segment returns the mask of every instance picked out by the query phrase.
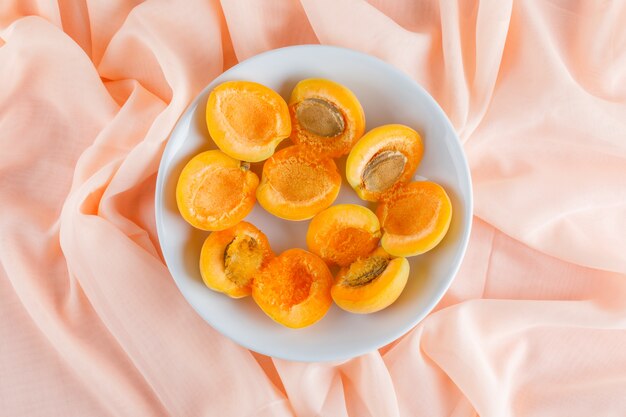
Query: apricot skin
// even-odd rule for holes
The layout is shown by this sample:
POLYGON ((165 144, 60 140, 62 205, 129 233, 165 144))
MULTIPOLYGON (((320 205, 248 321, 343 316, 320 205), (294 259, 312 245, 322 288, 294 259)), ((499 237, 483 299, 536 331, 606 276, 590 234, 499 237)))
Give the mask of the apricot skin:
POLYGON ((258 162, 266 159, 271 156, 279 143, 291 135, 291 122, 287 105, 284 99, 277 93, 264 85, 247 81, 228 81, 219 85, 210 93, 206 108, 206 121, 210 135, 219 148, 225 153, 234 158, 250 162, 258 162))
POLYGON ((204 283, 212 290, 224 293, 233 298, 240 298, 251 294, 251 287, 254 276, 265 266, 274 255, 266 236, 252 224, 245 222, 240 222, 235 226, 225 230, 213 232, 207 237, 201 249, 200 262, 200 270, 204 283), (236 239, 241 237, 252 239, 255 243, 254 252, 250 252, 254 259, 249 260, 248 265, 243 260, 236 260, 238 268, 237 272, 240 276, 236 280, 231 277, 226 266, 226 250, 236 239))
POLYGON ((383 229, 381 245, 389 253, 395 256, 415 256, 426 252, 432 249, 440 243, 448 231, 452 215, 452 206, 449 198, 443 187, 433 182, 427 181, 418 181, 407 184, 398 190, 378 206, 377 213, 383 229))
MULTIPOLYGON (((369 256, 388 259, 388 264, 382 273, 367 283, 360 285, 351 285, 347 279, 354 268, 353 265, 342 268, 337 275, 335 282, 331 290, 333 301, 341 308, 352 313, 365 314, 376 312, 388 307, 396 301, 401 294, 407 283, 410 267, 406 258, 395 258, 386 253, 383 248, 379 248, 369 256)), ((360 259, 353 264, 366 261, 368 259, 360 259)))
POLYGON ((330 207, 317 214, 311 221, 307 232, 306 239, 309 250, 318 255, 328 263, 346 267, 360 257, 371 253, 378 245, 381 234, 379 221, 375 214, 365 207, 353 204, 338 204, 330 207))
POLYGON ((210 150, 194 156, 184 167, 179 177, 176 190, 177 205, 182 216, 187 222, 198 229, 210 231, 224 230, 240 222, 252 209, 256 201, 255 192, 259 182, 258 176, 244 167, 242 163, 217 150, 210 150))
POLYGON ((269 263, 254 280, 252 288, 252 297, 262 310, 272 319, 278 323, 290 328, 302 328, 313 324, 323 318, 333 302, 329 293, 333 280, 331 273, 322 259, 311 253, 301 249, 290 249, 272 259, 269 263))

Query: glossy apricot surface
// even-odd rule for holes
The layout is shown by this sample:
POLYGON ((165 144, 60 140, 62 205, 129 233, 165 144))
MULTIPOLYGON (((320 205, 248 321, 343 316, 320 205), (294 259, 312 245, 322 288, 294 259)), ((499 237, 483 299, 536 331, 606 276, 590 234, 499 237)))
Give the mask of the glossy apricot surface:
POLYGON ((381 241, 382 247, 391 254, 397 256, 413 256, 427 252, 441 242, 448 230, 452 215, 452 208, 450 200, 445 190, 438 184, 428 181, 417 181, 405 185, 380 204, 376 210, 384 232, 381 241))
POLYGON ((348 266, 341 269, 337 275, 335 282, 331 290, 332 297, 336 304, 343 309, 350 312, 364 314, 379 311, 387 307, 397 300, 406 285, 409 274, 409 263, 404 257, 397 258, 389 254, 382 248, 379 248, 372 253, 365 257, 360 258, 348 266))
POLYGON ((356 96, 346 87, 330 80, 322 79, 306 79, 299 82, 292 92, 289 104, 292 126, 291 138, 294 143, 309 146, 321 155, 332 157, 338 157, 348 153, 355 142, 362 136, 365 129, 365 118, 363 110, 356 96))
POLYGON ((248 81, 228 81, 219 85, 210 93, 206 109, 206 121, 210 135, 219 148, 231 157, 245 161, 254 162, 265 160, 273 154, 277 145, 291 134, 291 124, 288 107, 284 99, 277 93, 271 89, 260 84, 248 81))
POLYGON ((200 258, 200 270, 204 283, 210 288, 216 291, 222 292, 234 298, 244 297, 250 294, 253 279, 260 270, 265 267, 273 255, 268 239, 262 232, 253 225, 247 222, 241 222, 226 230, 213 232, 207 237, 202 247, 200 258))
POLYGON ((380 224, 376 215, 365 207, 353 204, 340 204, 329 207, 318 214, 310 222, 306 237, 307 245, 310 251, 318 255, 328 263, 343 266, 349 265, 358 258, 367 255, 377 247, 381 236, 380 224))
POLYGON ((278 217, 289 220, 304 220, 309 219, 332 204, 338 195, 341 184, 341 177, 333 160, 329 158, 321 158, 308 148, 301 146, 290 146, 277 152, 264 163, 261 182, 257 190, 257 198, 262 207, 270 213, 278 217))
POLYGON ((275 321, 287 327, 294 328, 299 328, 311 325, 324 317, 332 302, 330 291, 333 281, 332 275, 324 261, 316 255, 301 249, 290 249, 272 259, 269 263, 253 281, 252 290, 253 299, 266 314, 275 321))
POLYGON ((204 230, 213 231, 226 229, 240 222, 253 208, 255 201, 255 194, 259 181, 258 177, 248 169, 248 165, 217 150, 211 150, 199 154, 192 158, 184 167, 179 177, 176 189, 176 199, 179 210, 183 218, 194 227, 204 230))
POLYGON ((360 139, 351 150, 346 162, 346 177, 349 183, 362 199, 370 201, 378 201, 386 194, 410 180, 422 159, 424 148, 421 136, 414 130, 406 126, 397 124, 391 124, 378 127, 371 130, 360 139))

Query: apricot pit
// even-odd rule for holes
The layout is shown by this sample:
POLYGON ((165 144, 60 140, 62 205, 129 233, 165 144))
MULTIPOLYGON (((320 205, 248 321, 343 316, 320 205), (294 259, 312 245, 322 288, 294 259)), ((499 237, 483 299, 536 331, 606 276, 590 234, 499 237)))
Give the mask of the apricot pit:
POLYGON ((365 118, 363 110, 357 98, 349 89, 342 85, 326 79, 307 79, 299 82, 292 92, 289 105, 293 130, 291 136, 294 143, 306 145, 322 155, 335 158, 348 153, 353 145, 363 134, 365 127, 365 118))
POLYGON ((395 302, 402 292, 407 282, 410 268, 407 260, 401 257, 397 258, 389 254, 382 248, 378 248, 366 257, 362 257, 340 270, 331 291, 332 298, 339 307, 350 312, 364 314, 382 310, 395 302))
POLYGON ((362 199, 370 201, 378 201, 386 194, 410 180, 422 158, 423 152, 423 143, 420 136, 415 130, 403 125, 394 124, 382 126, 371 130, 358 141, 351 151, 346 162, 346 176, 348 181, 362 199))
POLYGON ((203 244, 200 257, 200 270, 204 283, 210 288, 216 291, 222 292, 233 298, 239 298, 251 294, 251 285, 254 277, 269 261, 274 256, 266 236, 252 224, 245 222, 240 222, 235 226, 225 230, 211 233, 203 244))

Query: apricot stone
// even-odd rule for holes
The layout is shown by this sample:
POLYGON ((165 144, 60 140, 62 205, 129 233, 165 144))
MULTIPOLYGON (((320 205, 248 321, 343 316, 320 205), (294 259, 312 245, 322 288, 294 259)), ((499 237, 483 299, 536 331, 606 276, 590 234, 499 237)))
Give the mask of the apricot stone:
POLYGON ((378 127, 370 131, 361 138, 351 150, 346 162, 346 177, 349 183, 355 190, 361 199, 371 201, 378 201, 396 188, 409 181, 413 175, 423 156, 423 143, 419 134, 415 130, 403 125, 393 124, 378 127))
POLYGON ((326 79, 307 79, 299 82, 294 89, 289 100, 289 106, 293 130, 291 136, 292 141, 297 144, 303 144, 315 150, 318 154, 334 158, 348 153, 356 141, 363 135, 365 128, 365 118, 363 110, 356 96, 349 89, 342 85, 326 79))
POLYGON ((387 307, 397 300, 407 283, 409 272, 409 262, 404 258, 396 258, 389 254, 382 248, 379 248, 366 257, 360 258, 348 266, 341 269, 337 275, 335 282, 331 290, 332 298, 339 307, 350 312, 364 314, 379 311, 387 307))
POLYGON ((274 256, 267 238, 263 233, 252 224, 245 222, 240 222, 235 226, 225 230, 211 233, 203 244, 200 257, 200 270, 203 280, 208 287, 216 291, 222 292, 234 298, 244 297, 250 294, 253 279, 268 262, 274 256))

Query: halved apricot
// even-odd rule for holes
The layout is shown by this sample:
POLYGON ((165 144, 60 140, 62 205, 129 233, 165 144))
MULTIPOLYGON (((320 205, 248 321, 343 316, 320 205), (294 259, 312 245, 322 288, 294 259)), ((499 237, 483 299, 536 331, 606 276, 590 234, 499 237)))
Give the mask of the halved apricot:
POLYGON ((179 177, 176 190, 177 205, 183 218, 193 226, 203 230, 213 231, 226 229, 240 222, 253 208, 255 201, 255 192, 259 182, 258 176, 249 170, 249 164, 234 159, 217 150, 212 150, 198 154, 189 161, 183 169, 179 177))
POLYGON ((212 91, 207 102, 206 113, 206 121, 210 135, 220 149, 231 157, 250 162, 256 162, 264 160, 272 155, 277 145, 291 134, 291 124, 288 107, 284 99, 277 93, 264 85, 247 81, 229 81, 221 84, 212 91))
POLYGON ((291 137, 295 143, 310 146, 319 153, 334 158, 348 153, 356 141, 363 135, 365 128, 365 118, 363 110, 357 98, 349 89, 342 85, 326 79, 307 79, 299 82, 293 90, 289 103, 293 131, 291 137))
POLYGON ((300 146, 291 146, 277 152, 264 163, 261 182, 257 190, 257 198, 262 207, 275 216, 289 220, 306 220, 332 204, 338 195, 341 183, 341 177, 333 160, 329 158, 320 158, 310 149, 300 146))
POLYGON ((213 232, 207 237, 202 247, 200 258, 200 271, 204 282, 209 288, 226 294, 233 298, 240 298, 251 294, 251 287, 254 276, 269 262, 273 255, 268 239, 262 232, 253 225, 247 222, 240 222, 235 226, 225 230, 213 232))
POLYGON ((379 221, 375 214, 365 207, 353 204, 339 204, 325 209, 314 217, 309 225, 306 238, 308 248, 327 262, 341 266, 348 266, 357 259, 370 253, 378 246, 381 234, 379 221))
POLYGON ((253 281, 252 290, 253 299, 266 314, 275 321, 287 327, 300 328, 313 324, 322 318, 328 310, 332 302, 330 294, 333 278, 325 262, 316 255, 301 249, 290 249, 272 259, 269 263, 253 281))
POLYGON ((391 254, 397 256, 413 256, 426 252, 438 245, 447 232, 451 221, 452 209, 450 200, 444 189, 436 183, 427 181, 420 181, 407 184, 398 190, 381 203, 377 209, 377 214, 384 231, 381 241, 382 247, 391 254))
POLYGON ((341 269, 338 274, 331 290, 332 298, 339 307, 349 312, 365 314, 382 310, 395 302, 402 292, 407 282, 409 273, 409 262, 404 258, 396 258, 387 253, 382 247, 365 257, 360 258, 348 266, 341 269))
POLYGON ((346 178, 362 200, 378 201, 387 193, 410 180, 422 159, 424 146, 421 137, 416 131, 406 126, 397 124, 391 124, 378 127, 371 130, 360 139, 352 149, 346 161, 346 178))

